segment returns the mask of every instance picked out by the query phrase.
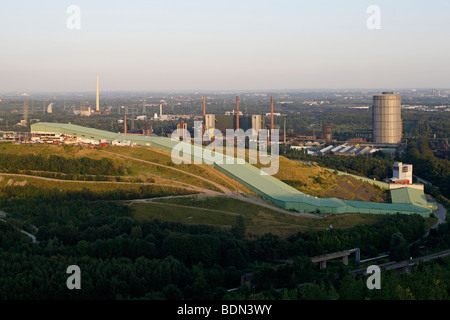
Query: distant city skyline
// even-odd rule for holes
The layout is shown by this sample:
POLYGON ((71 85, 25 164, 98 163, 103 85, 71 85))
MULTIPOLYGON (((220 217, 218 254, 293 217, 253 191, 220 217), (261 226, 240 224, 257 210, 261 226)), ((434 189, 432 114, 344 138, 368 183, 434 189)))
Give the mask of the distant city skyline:
POLYGON ((448 42, 450 26, 450 0, 424 1, 335 1, 329 0, 307 1, 231 0, 227 1, 183 0, 164 1, 122 0, 109 1, 63 0, 21 1, 3 0, 0 15, 0 92, 95 92, 97 73, 99 77, 100 92, 117 91, 236 91, 347 89, 384 89, 429 88, 442 89, 450 87, 450 46, 448 42), (367 8, 373 5, 380 7, 381 30, 369 30, 367 8), (66 26, 71 14, 66 11, 72 4, 80 8, 80 29, 71 30, 66 26))

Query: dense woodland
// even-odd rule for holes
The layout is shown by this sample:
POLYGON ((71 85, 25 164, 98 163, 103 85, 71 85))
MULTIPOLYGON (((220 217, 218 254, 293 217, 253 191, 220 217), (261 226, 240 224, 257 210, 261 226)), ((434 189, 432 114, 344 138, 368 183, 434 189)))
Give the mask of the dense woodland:
POLYGON ((405 162, 410 163, 414 165, 414 173, 420 177, 430 182, 433 186, 438 188, 445 197, 450 198, 450 160, 437 158, 430 149, 429 143, 427 135, 421 135, 420 137, 410 142, 405 152, 402 154, 401 159, 405 162))
POLYGON ((245 226, 242 219, 237 219, 235 227, 228 231, 205 226, 192 226, 156 221, 139 221, 131 217, 129 207, 106 196, 99 200, 71 193, 48 196, 34 189, 35 196, 29 197, 28 193, 21 194, 15 189, 16 198, 9 198, 8 186, 2 189, 0 206, 8 215, 6 221, 0 221, 0 298, 5 299, 232 299, 243 298, 300 299, 364 297, 377 298, 402 298, 404 293, 413 292, 405 298, 428 299, 438 297, 447 300, 449 286, 448 261, 437 262, 416 271, 422 286, 416 290, 417 279, 404 276, 388 275, 386 286, 394 286, 393 292, 386 296, 369 293, 361 288, 364 280, 350 279, 343 268, 320 271, 307 257, 334 251, 359 247, 364 258, 388 251, 394 252, 393 260, 418 255, 420 245, 425 244, 429 250, 449 247, 450 241, 448 223, 417 244, 410 244, 424 235, 424 220, 421 216, 388 215, 375 225, 361 226, 348 230, 334 230, 299 233, 286 239, 270 234, 251 240, 245 238, 245 226), (77 264, 82 270, 82 290, 70 290, 66 288, 67 266, 77 264), (240 276, 249 272, 255 273, 251 287, 241 287, 240 276), (38 243, 33 243, 30 238, 17 230, 25 229, 37 236, 38 243), (293 263, 272 269, 284 259, 293 259, 293 263), (361 296, 349 296, 352 287, 359 288, 361 296), (311 283, 299 291, 296 286, 303 283, 311 283), (227 293, 225 289, 241 288, 233 293, 227 293), (438 292, 434 291, 436 280, 440 283, 438 292), (286 288, 280 292, 275 288, 286 288), (402 289, 397 290, 397 283, 402 289))

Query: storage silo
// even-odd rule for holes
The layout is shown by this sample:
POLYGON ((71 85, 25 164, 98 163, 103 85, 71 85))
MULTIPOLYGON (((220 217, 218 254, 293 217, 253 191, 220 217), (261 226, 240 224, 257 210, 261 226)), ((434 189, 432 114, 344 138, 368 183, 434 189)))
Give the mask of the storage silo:
POLYGON ((373 143, 397 144, 401 143, 402 135, 401 103, 401 96, 392 92, 383 92, 383 94, 373 96, 372 120, 373 128, 373 143))
POLYGON ((257 136, 259 133, 262 128, 262 119, 261 115, 252 115, 252 129, 254 129, 257 136))

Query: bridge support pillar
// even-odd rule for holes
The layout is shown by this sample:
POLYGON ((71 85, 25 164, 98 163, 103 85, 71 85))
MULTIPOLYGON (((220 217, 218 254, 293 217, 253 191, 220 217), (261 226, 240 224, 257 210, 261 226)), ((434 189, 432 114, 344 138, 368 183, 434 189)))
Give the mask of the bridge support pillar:
POLYGON ((348 265, 348 256, 343 256, 342 261, 344 265, 348 265))
POLYGON ((326 259, 325 261, 321 261, 320 264, 320 269, 325 269, 326 267, 326 259))

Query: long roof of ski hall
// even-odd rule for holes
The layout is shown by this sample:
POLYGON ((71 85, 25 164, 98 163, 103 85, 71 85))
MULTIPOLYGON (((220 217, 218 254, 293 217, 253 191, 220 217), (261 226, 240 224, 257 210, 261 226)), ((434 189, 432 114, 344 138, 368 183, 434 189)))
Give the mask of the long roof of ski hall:
MULTIPOLYGON (((264 198, 285 209, 306 212, 317 212, 333 214, 352 213, 381 214, 393 214, 397 213, 410 214, 417 214, 428 217, 433 210, 432 206, 427 202, 423 191, 409 188, 402 188, 391 190, 392 203, 381 203, 345 200, 334 198, 320 198, 305 194, 270 175, 261 174, 261 170, 247 162, 241 163, 225 155, 221 155, 224 161, 217 161, 211 164, 226 175, 238 181, 264 198)), ((170 152, 177 146, 180 147, 187 143, 164 137, 154 136, 126 135, 72 124, 50 123, 32 123, 31 128, 31 133, 57 133, 69 136, 101 141, 110 141, 129 142, 136 145, 153 147, 170 152)), ((187 149, 191 148, 191 161, 203 161, 195 155, 202 155, 204 150, 201 146, 195 145, 183 146, 187 149)))

